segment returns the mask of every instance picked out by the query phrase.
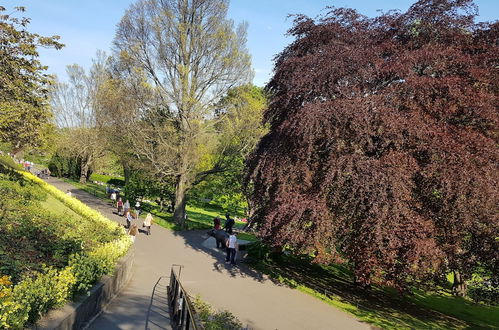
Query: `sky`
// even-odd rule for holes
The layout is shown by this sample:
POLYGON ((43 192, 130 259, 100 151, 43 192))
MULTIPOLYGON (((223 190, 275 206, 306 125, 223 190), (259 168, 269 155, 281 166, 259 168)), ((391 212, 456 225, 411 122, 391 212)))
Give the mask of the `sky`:
MULTIPOLYGON (((0 4, 7 8, 7 13, 11 12, 14 6, 24 6, 27 10, 23 15, 32 19, 28 30, 44 36, 59 35, 66 46, 61 50, 40 49, 40 61, 49 67, 48 72, 56 75, 62 80, 66 79, 65 69, 67 65, 76 63, 88 69, 97 50, 110 51, 117 24, 130 4, 135 1, 129 0, 2 0, 0 4)), ((329 6, 354 8, 362 14, 371 17, 376 16, 380 11, 387 11, 391 9, 407 10, 415 0, 231 0, 228 15, 236 24, 244 22, 249 23, 247 46, 252 57, 253 68, 255 72, 254 85, 263 86, 271 78, 273 67, 273 58, 294 40, 285 36, 286 32, 292 25, 292 19, 287 16, 291 14, 304 14, 312 18, 322 13, 325 7, 329 6)), ((479 8, 479 21, 493 21, 499 19, 499 0, 474 0, 479 8)))

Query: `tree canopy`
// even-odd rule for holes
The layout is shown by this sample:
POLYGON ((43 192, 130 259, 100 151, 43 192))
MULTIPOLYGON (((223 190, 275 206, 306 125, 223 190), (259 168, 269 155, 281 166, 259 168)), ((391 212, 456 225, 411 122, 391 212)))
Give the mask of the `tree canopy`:
POLYGON ((4 142, 10 142, 13 146, 15 152, 27 145, 35 145, 39 144, 50 120, 50 111, 48 107, 47 95, 50 78, 45 72, 46 67, 42 65, 38 59, 38 47, 52 47, 59 49, 63 47, 58 36, 45 37, 29 32, 27 28, 30 22, 30 18, 19 18, 13 15, 17 12, 24 12, 24 7, 16 7, 12 14, 2 14, 7 10, 0 5, 0 140, 4 142))
POLYGON ((329 8, 328 13, 316 20, 301 15, 295 17, 294 26, 288 33, 296 39, 276 57, 274 75, 266 88, 271 96, 265 119, 271 130, 261 141, 248 163, 247 183, 254 190, 251 198, 256 206, 255 215, 262 237, 274 246, 287 246, 316 255, 316 261, 346 260, 352 264, 358 281, 365 284, 381 283, 403 288, 410 283, 452 270, 467 278, 478 266, 498 275, 499 198, 498 103, 499 79, 499 23, 475 23, 476 7, 470 0, 420 0, 405 13, 391 11, 375 18, 368 18, 351 9, 329 8))
POLYGON ((174 178, 176 186, 174 219, 181 225, 185 219, 186 194, 191 187, 209 175, 224 170, 220 162, 211 162, 218 145, 212 119, 215 104, 231 88, 248 82, 251 77, 250 57, 246 48, 246 24, 235 27, 233 22, 227 18, 228 0, 186 0, 148 1, 140 0, 131 5, 119 23, 114 43, 116 56, 129 66, 131 72, 141 72, 146 75, 147 83, 154 88, 154 96, 150 102, 143 104, 137 116, 129 117, 137 126, 133 133, 136 153, 144 163, 149 164, 156 176, 174 178))

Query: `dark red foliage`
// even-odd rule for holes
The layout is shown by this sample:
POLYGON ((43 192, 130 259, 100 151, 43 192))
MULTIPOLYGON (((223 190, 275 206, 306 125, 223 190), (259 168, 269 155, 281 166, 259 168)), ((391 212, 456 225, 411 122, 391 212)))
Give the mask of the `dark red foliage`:
POLYGON ((265 118, 271 128, 248 162, 247 184, 251 186, 256 215, 262 237, 273 246, 291 246, 299 250, 316 253, 318 262, 346 259, 353 264, 357 280, 365 284, 381 283, 403 288, 410 282, 454 270, 469 276, 477 265, 497 272, 499 224, 499 150, 498 110, 499 74, 499 23, 475 24, 476 7, 468 0, 422 0, 413 5, 407 13, 391 12, 376 18, 367 18, 350 9, 333 9, 317 21, 299 15, 289 33, 297 39, 276 57, 275 75, 267 87, 272 96, 265 118))

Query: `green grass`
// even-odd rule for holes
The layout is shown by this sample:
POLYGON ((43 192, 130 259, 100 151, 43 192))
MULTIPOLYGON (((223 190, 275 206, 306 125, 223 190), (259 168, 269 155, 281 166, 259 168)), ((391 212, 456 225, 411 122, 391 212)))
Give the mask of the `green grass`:
POLYGON ((92 182, 87 182, 86 184, 82 184, 77 181, 71 179, 63 178, 62 179, 62 180, 68 183, 69 183, 77 188, 87 192, 94 196, 99 197, 97 198, 108 200, 108 198, 106 192, 106 187, 105 185, 101 185, 95 184, 92 182))
MULTIPOLYGON (((208 229, 213 228, 213 218, 218 216, 218 217, 222 218, 222 223, 224 218, 222 215, 224 213, 223 209, 212 206, 204 208, 198 206, 188 205, 186 207, 186 211, 188 218, 186 225, 187 229, 191 230, 202 229, 208 229)), ((141 217, 145 217, 146 212, 150 212, 155 218, 155 222, 161 226, 173 230, 182 230, 173 221, 173 216, 171 213, 160 211, 158 206, 154 203, 143 203, 142 207, 144 211, 141 217)), ((240 229, 246 224, 243 222, 237 221, 234 227, 236 229, 240 229)))
POLYGON ((34 163, 38 165, 42 165, 43 167, 47 167, 50 162, 50 157, 48 157, 44 155, 33 154, 29 154, 25 156, 25 159, 34 163))
POLYGON ((105 183, 108 183, 108 181, 113 180, 119 180, 123 181, 125 179, 121 177, 112 176, 101 174, 92 173, 90 177, 90 181, 97 181, 105 183))
POLYGON ((80 215, 69 208, 57 199, 52 195, 51 194, 47 194, 47 199, 41 203, 43 208, 47 209, 49 211, 58 215, 64 216, 67 215, 78 221, 83 220, 81 216, 80 215))
POLYGON ((413 296, 409 297, 410 300, 416 304, 423 307, 441 312, 467 322, 481 328, 485 328, 489 327, 499 329, 499 306, 486 306, 488 305, 474 303, 465 298, 452 296, 450 293, 442 294, 430 294, 419 291, 415 291, 413 296))
POLYGON ((258 241, 258 239, 254 234, 250 233, 243 232, 239 232, 237 236, 239 240, 240 239, 245 240, 252 242, 258 241))
POLYGON ((366 322, 385 329, 460 329, 499 328, 499 306, 488 306, 475 304, 468 300, 445 293, 445 289, 441 288, 438 293, 427 293, 420 291, 415 291, 413 295, 401 296, 392 289, 375 287, 368 291, 354 285, 352 275, 348 268, 338 265, 322 266, 310 263, 310 259, 284 255, 275 260, 262 261, 251 264, 256 269, 267 274, 277 282, 284 284, 322 300, 335 307, 343 310, 366 322))
POLYGON ((11 168, 17 170, 23 170, 23 167, 19 164, 15 162, 12 158, 6 155, 0 155, 0 164, 2 164, 8 168, 11 168))

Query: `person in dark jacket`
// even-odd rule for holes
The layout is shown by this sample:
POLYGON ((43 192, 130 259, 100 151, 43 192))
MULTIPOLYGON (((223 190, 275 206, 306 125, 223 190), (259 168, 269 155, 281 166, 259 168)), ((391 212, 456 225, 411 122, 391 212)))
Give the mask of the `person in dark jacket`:
POLYGON ((226 217, 226 219, 224 227, 225 231, 229 233, 230 234, 232 234, 232 229, 235 223, 234 219, 230 218, 230 216, 227 212, 226 217))

